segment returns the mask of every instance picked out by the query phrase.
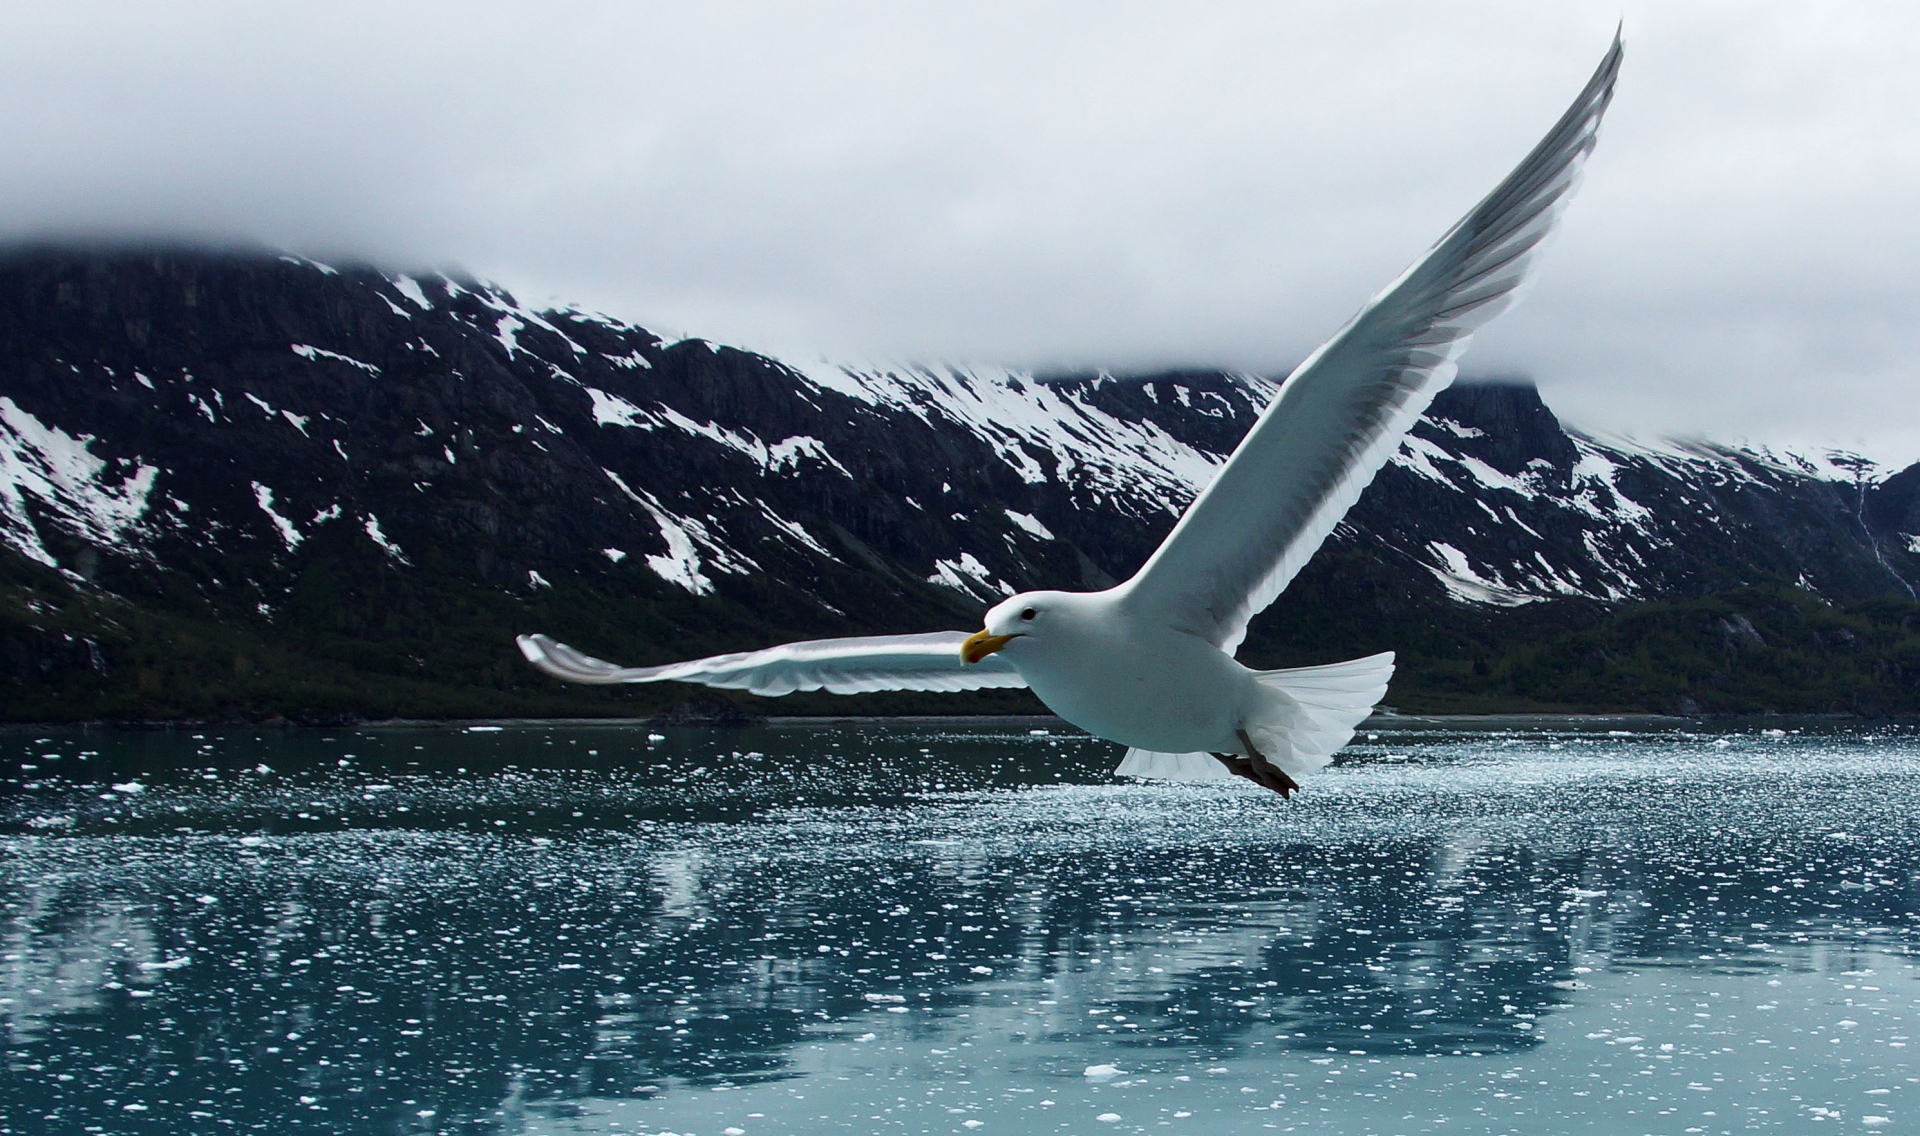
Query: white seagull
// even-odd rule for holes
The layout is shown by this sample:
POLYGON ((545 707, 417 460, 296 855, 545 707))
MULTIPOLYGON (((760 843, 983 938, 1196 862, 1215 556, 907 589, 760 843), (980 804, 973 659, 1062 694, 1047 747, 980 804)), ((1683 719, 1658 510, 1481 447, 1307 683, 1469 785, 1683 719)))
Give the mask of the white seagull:
POLYGON ((824 689, 835 693, 1027 687, 1068 723, 1129 747, 1118 774, 1176 779, 1241 776, 1286 795, 1299 788, 1295 777, 1325 766, 1384 695, 1394 664, 1391 652, 1331 665, 1268 671, 1249 670, 1233 658, 1251 619, 1277 598, 1361 494, 1436 394, 1451 383, 1472 332, 1514 303, 1542 242, 1553 229, 1591 150, 1623 56, 1619 35, 1572 106, 1514 171, 1416 262, 1292 372, 1240 445, 1134 577, 1100 593, 1039 591, 1016 594, 988 611, 981 631, 816 640, 653 667, 625 668, 589 657, 544 635, 520 636, 517 643, 532 665, 562 680, 598 684, 680 681, 769 695, 824 689))

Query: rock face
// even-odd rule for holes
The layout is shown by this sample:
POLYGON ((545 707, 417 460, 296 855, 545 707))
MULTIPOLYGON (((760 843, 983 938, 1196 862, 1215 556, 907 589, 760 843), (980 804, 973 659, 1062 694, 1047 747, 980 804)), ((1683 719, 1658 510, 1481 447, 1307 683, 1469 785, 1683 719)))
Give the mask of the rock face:
MULTIPOLYGON (((326 671, 337 704, 376 688, 498 691, 503 712, 559 697, 519 670, 507 633, 542 628, 636 664, 802 636, 971 626, 985 605, 1014 589, 1104 587, 1137 567, 1258 416, 1278 384, 1249 374, 1051 375, 984 369, 799 366, 696 340, 668 343, 639 327, 577 310, 531 311, 497 288, 444 276, 412 277, 264 255, 37 250, 0 260, 0 545, 10 595, 4 657, 18 688, 44 690, 51 717, 87 689, 103 714, 146 706, 132 689, 98 704, 149 633, 234 638, 233 677, 218 643, 220 682, 326 671)), ((1891 477, 1850 455, 1802 456, 1697 443, 1644 446, 1566 431, 1529 384, 1464 382, 1444 394, 1297 584, 1248 640, 1250 655, 1337 658, 1414 619, 1461 626, 1503 609, 1687 598, 1751 584, 1785 584, 1837 601, 1911 595, 1920 574, 1920 465, 1891 477)), ((183 705, 194 680, 158 663, 156 705, 183 705)), ((420 692, 366 707, 404 710, 420 692)), ((611 706, 583 692, 572 709, 611 706)))

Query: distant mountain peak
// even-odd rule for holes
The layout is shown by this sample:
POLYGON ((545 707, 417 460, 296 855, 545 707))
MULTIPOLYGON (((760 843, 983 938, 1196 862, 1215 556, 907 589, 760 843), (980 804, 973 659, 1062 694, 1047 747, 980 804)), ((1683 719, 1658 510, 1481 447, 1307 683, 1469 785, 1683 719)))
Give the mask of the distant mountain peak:
MULTIPOLYGON (((649 613, 618 633, 635 662, 791 635, 965 626, 988 604, 1015 588, 1102 586, 1132 574, 1229 454, 1278 388, 1273 377, 1203 369, 1126 375, 930 365, 861 367, 781 361, 697 339, 669 342, 634 324, 572 308, 534 310, 485 282, 262 254, 41 249, 0 258, 0 540, 15 557, 120 596, 150 595, 306 636, 330 618, 312 595, 322 579, 376 604, 495 604, 541 611, 597 603, 649 613)), ((1913 468, 1883 479, 1865 459, 1691 443, 1626 443, 1567 430, 1526 380, 1484 379, 1445 390, 1280 606, 1306 604, 1361 577, 1378 582, 1386 609, 1410 601, 1484 608, 1698 596, 1725 587, 1775 580, 1837 599, 1906 593, 1920 573, 1920 481, 1913 468)))

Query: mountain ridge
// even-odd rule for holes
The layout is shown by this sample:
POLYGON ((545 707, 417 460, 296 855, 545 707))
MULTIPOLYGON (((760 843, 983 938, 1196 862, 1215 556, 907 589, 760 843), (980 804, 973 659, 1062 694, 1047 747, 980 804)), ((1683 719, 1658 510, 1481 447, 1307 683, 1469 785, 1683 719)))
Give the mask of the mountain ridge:
MULTIPOLYGON (((687 691, 558 692, 511 656, 511 631, 542 630, 636 665, 808 636, 965 627, 1008 589, 1106 587, 1141 563, 1270 399, 1275 379, 1220 371, 1043 375, 998 368, 799 366, 695 339, 670 343, 635 325, 574 309, 534 311, 479 280, 396 274, 280 256, 43 248, 0 256, 0 566, 12 591, 3 649, 24 716, 172 717, 184 713, 473 713, 472 706, 631 714, 686 700, 687 691), (192 668, 169 667, 164 646, 129 632, 122 608, 210 644, 192 668), (264 666, 285 686, 308 669, 335 693, 200 697, 195 681, 238 690, 264 666)), ((1705 443, 1645 445, 1600 440, 1563 427, 1530 384, 1479 381, 1446 390, 1287 595, 1256 623, 1243 654, 1259 663, 1321 662, 1414 641, 1407 677, 1444 655, 1490 659, 1495 642, 1571 633, 1628 603, 1689 603, 1739 589, 1788 588, 1830 605, 1910 599, 1920 565, 1920 465, 1892 474, 1849 454, 1799 455, 1705 443)), ((1030 699, 877 704, 1033 709, 1030 699)), ((1879 701, 1905 706, 1906 670, 1897 671, 1879 701)))

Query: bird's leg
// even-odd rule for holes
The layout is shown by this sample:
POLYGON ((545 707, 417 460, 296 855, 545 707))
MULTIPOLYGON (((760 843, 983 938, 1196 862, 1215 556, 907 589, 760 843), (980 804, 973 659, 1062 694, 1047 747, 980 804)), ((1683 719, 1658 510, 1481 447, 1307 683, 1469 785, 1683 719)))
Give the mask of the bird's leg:
POLYGON ((1226 767, 1233 775, 1253 781, 1257 784, 1261 784, 1259 778, 1255 776, 1251 762, 1248 758, 1219 753, 1211 754, 1226 767))
POLYGON ((1236 734, 1247 753, 1252 779, 1268 788, 1278 792, 1285 799, 1302 788, 1286 772, 1269 761, 1254 745, 1244 728, 1236 728, 1236 734))

